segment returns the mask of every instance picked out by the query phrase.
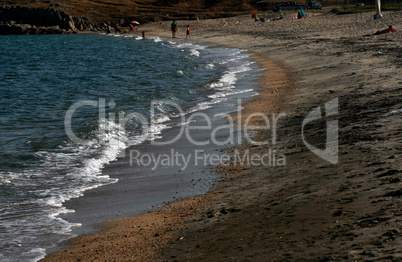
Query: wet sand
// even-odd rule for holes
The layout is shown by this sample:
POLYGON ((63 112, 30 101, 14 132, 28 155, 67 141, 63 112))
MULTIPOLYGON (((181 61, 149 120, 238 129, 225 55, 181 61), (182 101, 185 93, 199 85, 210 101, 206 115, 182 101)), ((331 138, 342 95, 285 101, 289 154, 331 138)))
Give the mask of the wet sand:
MULTIPOLYGON (((215 261, 250 260, 254 261, 313 260, 375 260, 394 261, 402 259, 401 160, 402 127, 401 120, 402 92, 402 34, 402 12, 384 12, 385 19, 374 21, 371 14, 341 16, 312 13, 305 19, 297 20, 285 13, 285 20, 266 23, 256 23, 248 16, 225 19, 194 21, 179 21, 179 37, 185 38, 185 27, 188 23, 192 30, 192 41, 201 41, 216 45, 245 49, 254 55, 254 59, 267 69, 262 75, 260 95, 245 106, 243 117, 255 112, 260 112, 272 119, 272 114, 287 114, 277 121, 276 144, 270 143, 261 146, 247 145, 236 150, 250 150, 250 154, 263 155, 270 150, 286 157, 286 166, 266 165, 235 165, 217 167, 225 179, 216 190, 205 195, 173 203, 154 213, 113 221, 104 225, 104 230, 98 234, 78 237, 70 242, 70 249, 47 256, 43 261, 215 261), (320 149, 325 149, 327 120, 339 122, 339 160, 333 164, 312 153, 307 147, 306 143, 320 149), (321 108, 322 118, 305 125, 303 141, 302 127, 307 115, 317 107, 321 108), (338 98, 338 114, 325 118, 325 104, 338 98), (376 31, 386 28, 391 24, 398 32, 373 37, 376 31)), ((169 22, 147 24, 139 28, 151 36, 169 37, 169 22)), ((273 141, 272 129, 257 136, 260 141, 273 141)), ((265 124, 259 118, 253 124, 265 124)), ((233 147, 225 152, 233 152, 233 147)))

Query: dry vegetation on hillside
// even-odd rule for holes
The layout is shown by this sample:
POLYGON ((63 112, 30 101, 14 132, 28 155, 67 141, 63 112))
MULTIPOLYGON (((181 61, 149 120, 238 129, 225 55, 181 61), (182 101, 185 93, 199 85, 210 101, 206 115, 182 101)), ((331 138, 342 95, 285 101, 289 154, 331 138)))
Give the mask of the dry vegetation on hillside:
POLYGON ((80 17, 85 16, 89 18, 92 22, 108 21, 117 22, 133 19, 142 22, 156 21, 176 18, 177 19, 212 18, 233 16, 250 12, 255 6, 255 0, 217 0, 213 1, 209 0, 119 0, 40 0, 34 0, 29 2, 21 0, 7 0, 1 2, 5 5, 10 5, 27 6, 33 8, 46 8, 51 7, 63 10, 72 15, 80 17))

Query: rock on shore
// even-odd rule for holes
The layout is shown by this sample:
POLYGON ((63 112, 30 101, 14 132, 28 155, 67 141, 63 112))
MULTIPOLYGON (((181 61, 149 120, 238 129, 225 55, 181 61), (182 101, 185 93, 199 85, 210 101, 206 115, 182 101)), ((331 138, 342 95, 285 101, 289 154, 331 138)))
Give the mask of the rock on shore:
POLYGON ((80 17, 73 16, 65 12, 65 11, 53 8, 33 8, 18 6, 0 6, 0 35, 32 34, 54 34, 73 33, 84 30, 90 30, 94 27, 90 23, 89 19, 84 16, 80 17))

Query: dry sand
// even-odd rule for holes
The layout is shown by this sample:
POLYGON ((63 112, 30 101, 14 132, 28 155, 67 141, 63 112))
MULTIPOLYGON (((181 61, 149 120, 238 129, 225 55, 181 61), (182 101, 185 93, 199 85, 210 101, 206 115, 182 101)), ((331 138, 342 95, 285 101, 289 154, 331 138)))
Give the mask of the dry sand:
MULTIPOLYGON (((277 145, 245 146, 253 154, 264 154, 270 149, 286 156, 286 166, 235 166, 218 168, 226 179, 215 191, 206 195, 168 205, 158 212, 111 222, 105 225, 105 230, 98 234, 79 237, 69 242, 70 249, 47 256, 44 261, 215 261, 371 260, 393 261, 402 260, 402 212, 401 197, 402 113, 389 113, 402 108, 402 12, 384 12, 384 19, 373 21, 373 14, 338 16, 331 14, 310 13, 307 18, 300 20, 291 19, 293 15, 285 14, 284 20, 256 24, 249 16, 203 21, 179 21, 179 37, 185 38, 185 27, 188 23, 192 30, 192 40, 201 41, 220 46, 235 47, 248 50, 261 65, 267 69, 262 75, 260 96, 246 105, 244 113, 262 112, 271 118, 273 113, 287 113, 278 122, 277 145), (305 129, 306 140, 316 147, 325 148, 326 120, 339 120, 339 162, 333 165, 312 153, 303 142, 301 133, 302 123, 308 113, 318 107, 325 108, 325 103, 337 98, 339 102, 339 115, 313 123, 305 129), (372 36, 376 31, 386 28, 391 24, 399 31, 391 34, 372 36)), ((140 26, 148 36, 169 37, 170 21, 140 26)), ((272 132, 262 132, 258 139, 272 139, 272 132)))

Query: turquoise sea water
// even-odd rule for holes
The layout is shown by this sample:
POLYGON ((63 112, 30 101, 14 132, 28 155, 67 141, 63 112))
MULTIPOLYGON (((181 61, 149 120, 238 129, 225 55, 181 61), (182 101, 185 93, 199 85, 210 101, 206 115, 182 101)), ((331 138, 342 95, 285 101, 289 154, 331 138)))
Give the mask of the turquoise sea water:
POLYGON ((240 92, 246 96, 256 95, 252 84, 239 86, 239 82, 256 73, 257 67, 242 50, 210 47, 203 44, 154 38, 143 40, 137 37, 93 34, 87 35, 17 36, 0 36, 0 261, 35 261, 44 256, 46 249, 69 237, 71 228, 79 225, 61 219, 58 215, 73 212, 62 205, 66 200, 82 196, 86 190, 116 182, 118 178, 112 178, 102 173, 103 167, 112 161, 126 148, 150 140, 160 138, 163 130, 171 127, 171 120, 182 114, 188 114, 209 108, 240 92), (124 128, 110 116, 118 116, 119 112, 140 115, 150 124, 145 133, 140 116, 128 118, 124 128), (74 138, 80 139, 80 144, 74 138))

